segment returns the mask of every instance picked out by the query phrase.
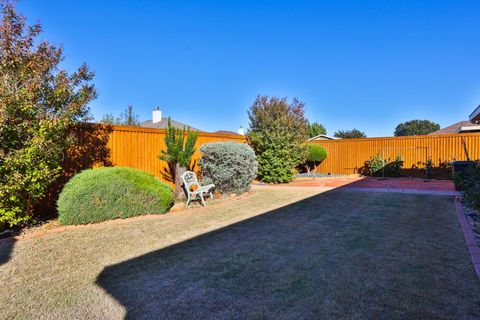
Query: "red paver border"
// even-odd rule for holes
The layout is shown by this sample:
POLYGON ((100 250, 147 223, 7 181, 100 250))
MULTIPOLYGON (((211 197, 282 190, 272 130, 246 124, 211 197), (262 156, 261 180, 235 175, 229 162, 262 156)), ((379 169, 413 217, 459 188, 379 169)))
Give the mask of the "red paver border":
POLYGON ((480 248, 478 245, 471 227, 465 215, 464 209, 462 203, 462 196, 457 196, 455 200, 456 206, 456 210, 462 230, 463 230, 464 235, 468 248, 474 267, 477 276, 480 280, 480 248))

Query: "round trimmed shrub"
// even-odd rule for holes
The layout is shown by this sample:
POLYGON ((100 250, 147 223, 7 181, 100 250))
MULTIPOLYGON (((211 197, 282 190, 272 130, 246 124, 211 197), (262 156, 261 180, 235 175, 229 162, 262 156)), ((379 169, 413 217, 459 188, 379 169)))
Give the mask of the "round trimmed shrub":
POLYGON ((258 166, 254 151, 249 145, 240 143, 230 142, 216 142, 203 144, 200 149, 202 157, 199 161, 199 165, 203 173, 203 184, 214 183, 217 191, 224 193, 242 193, 248 191, 252 180, 256 177, 258 170, 258 166))
POLYGON ((323 146, 314 144, 308 144, 308 149, 307 160, 312 162, 319 163, 326 159, 328 155, 327 151, 323 146))
POLYGON ((65 186, 59 196, 57 203, 60 223, 64 225, 96 223, 107 220, 150 214, 159 214, 167 212, 173 204, 174 198, 172 188, 152 175, 136 169, 123 167, 103 167, 83 171, 72 178, 65 186))
POLYGON ((327 158, 328 154, 327 150, 322 146, 321 145, 313 144, 307 144, 305 147, 305 160, 304 164, 303 164, 309 174, 312 170, 316 171, 317 166, 324 160, 327 158))

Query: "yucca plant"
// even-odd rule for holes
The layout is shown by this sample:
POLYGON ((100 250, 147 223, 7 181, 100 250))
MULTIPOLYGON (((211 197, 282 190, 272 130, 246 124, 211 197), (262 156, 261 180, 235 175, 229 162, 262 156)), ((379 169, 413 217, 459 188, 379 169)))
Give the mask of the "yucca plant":
POLYGON ((196 150, 195 145, 199 133, 190 131, 190 127, 186 130, 173 127, 169 117, 164 139, 166 147, 166 150, 161 150, 161 153, 158 158, 167 162, 171 171, 170 173, 175 183, 175 196, 178 200, 185 196, 182 187, 181 175, 186 171, 190 164, 192 156, 196 150))

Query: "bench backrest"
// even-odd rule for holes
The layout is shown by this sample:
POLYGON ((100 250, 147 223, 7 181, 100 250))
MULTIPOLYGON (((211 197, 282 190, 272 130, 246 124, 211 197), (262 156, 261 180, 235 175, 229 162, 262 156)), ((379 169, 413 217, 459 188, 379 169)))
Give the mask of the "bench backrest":
POLYGON ((183 182, 186 190, 189 191, 191 191, 191 187, 194 186, 200 187, 198 186, 200 186, 198 182, 197 178, 194 172, 190 171, 185 171, 181 176, 183 182))

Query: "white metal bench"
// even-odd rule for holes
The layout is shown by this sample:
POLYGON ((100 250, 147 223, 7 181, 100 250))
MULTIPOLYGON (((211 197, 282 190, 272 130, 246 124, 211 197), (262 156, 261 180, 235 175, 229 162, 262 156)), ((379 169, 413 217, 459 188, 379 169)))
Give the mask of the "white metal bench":
POLYGON ((215 185, 211 184, 203 186, 200 185, 194 172, 186 171, 180 176, 183 182, 183 186, 187 195, 187 201, 186 206, 188 207, 191 201, 200 198, 202 205, 205 206, 204 195, 208 195, 211 198, 213 198, 212 189, 214 189, 215 185), (191 190, 194 186, 198 187, 195 190, 191 190))

